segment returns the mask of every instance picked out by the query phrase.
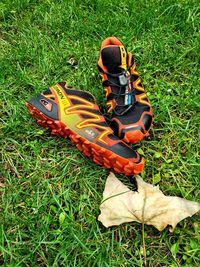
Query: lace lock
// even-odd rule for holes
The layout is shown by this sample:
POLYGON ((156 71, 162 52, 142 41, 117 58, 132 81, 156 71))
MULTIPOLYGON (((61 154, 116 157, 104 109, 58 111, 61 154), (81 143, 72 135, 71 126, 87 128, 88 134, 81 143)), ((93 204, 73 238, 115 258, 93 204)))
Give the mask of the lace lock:
POLYGON ((128 84, 128 79, 126 75, 127 74, 122 73, 124 74, 119 75, 119 81, 121 86, 124 86, 128 84))

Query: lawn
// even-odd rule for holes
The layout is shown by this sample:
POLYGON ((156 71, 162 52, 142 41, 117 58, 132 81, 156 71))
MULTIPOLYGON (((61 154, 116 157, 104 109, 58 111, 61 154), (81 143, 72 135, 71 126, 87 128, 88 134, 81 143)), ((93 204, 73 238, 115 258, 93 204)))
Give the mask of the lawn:
MULTIPOLYGON (((199 152, 199 128, 200 124, 199 107, 199 65, 200 38, 198 25, 200 21, 198 1, 188 0, 131 0, 58 0, 3 0, 0 4, 0 61, 0 91, 2 97, 0 103, 0 198, 1 222, 0 239, 0 266, 11 267, 20 267, 29 266, 33 267, 88 266, 108 267, 119 266, 144 266, 142 243, 141 224, 131 223, 106 229, 97 219, 103 191, 109 171, 97 166, 82 155, 70 141, 52 135, 36 123, 25 106, 25 101, 47 88, 55 82, 66 80, 73 87, 88 91, 95 95, 98 104, 103 104, 105 100, 97 66, 100 44, 108 36, 117 36, 134 55, 137 67, 154 111, 154 125, 149 138, 133 146, 146 158, 146 167, 141 175, 146 182, 159 183, 161 189, 165 194, 183 197, 189 200, 199 201, 199 186, 200 170, 198 162, 199 152)), ((200 240, 200 228, 198 214, 179 223, 172 235, 166 228, 162 233, 150 226, 145 226, 145 236, 148 266, 153 267, 200 266, 200 248, 198 244, 200 240)), ((124 181, 128 181, 126 177, 118 176, 124 181)))

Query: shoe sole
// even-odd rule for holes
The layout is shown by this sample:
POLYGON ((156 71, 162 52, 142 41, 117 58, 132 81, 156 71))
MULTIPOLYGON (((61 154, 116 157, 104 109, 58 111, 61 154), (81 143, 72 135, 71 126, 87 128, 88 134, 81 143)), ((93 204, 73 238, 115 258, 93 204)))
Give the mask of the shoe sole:
POLYGON ((81 151, 84 156, 88 157, 95 163, 107 169, 111 169, 115 172, 124 174, 127 176, 129 176, 140 173, 144 167, 144 160, 143 157, 140 163, 136 164, 132 162, 127 159, 123 158, 116 154, 99 146, 96 144, 89 141, 78 134, 72 130, 66 125, 60 121, 51 119, 45 115, 36 108, 29 103, 26 103, 26 105, 32 115, 37 121, 40 125, 51 131, 52 134, 66 138, 70 138, 71 141, 75 144, 79 151, 81 151))

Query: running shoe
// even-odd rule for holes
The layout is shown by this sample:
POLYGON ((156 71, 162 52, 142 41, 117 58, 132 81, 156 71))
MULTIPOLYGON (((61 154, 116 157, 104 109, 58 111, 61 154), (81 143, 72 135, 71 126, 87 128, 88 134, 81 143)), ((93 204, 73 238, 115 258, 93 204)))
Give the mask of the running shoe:
POLYGON ((51 130, 51 133, 65 138, 69 137, 79 150, 97 164, 105 168, 111 169, 115 172, 125 174, 127 176, 140 173, 143 169, 144 165, 144 160, 138 153, 134 151, 125 143, 113 134, 113 130, 108 126, 96 103, 94 98, 90 93, 74 89, 69 88, 66 82, 59 82, 37 96, 29 100, 26 104, 33 117, 37 119, 38 123, 47 129, 51 130))
POLYGON ((115 134, 121 139, 128 143, 135 143, 141 140, 145 137, 149 135, 149 131, 152 124, 153 116, 149 100, 141 83, 132 54, 126 50, 125 46, 115 37, 109 37, 103 41, 101 45, 100 56, 98 62, 98 67, 103 83, 104 90, 106 94, 108 108, 107 112, 111 114, 111 122, 109 126, 113 129, 115 134))

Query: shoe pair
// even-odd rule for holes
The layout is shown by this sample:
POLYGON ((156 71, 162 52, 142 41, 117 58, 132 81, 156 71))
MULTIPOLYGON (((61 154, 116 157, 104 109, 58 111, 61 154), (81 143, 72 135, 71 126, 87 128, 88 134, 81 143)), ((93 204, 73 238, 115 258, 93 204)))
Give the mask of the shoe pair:
POLYGON ((84 155, 90 158, 97 164, 110 169, 117 173, 122 173, 128 176, 140 173, 144 167, 144 159, 136 152, 131 149, 126 143, 135 143, 147 136, 152 124, 152 110, 150 104, 139 77, 133 59, 132 54, 128 52, 122 43, 116 37, 109 37, 102 42, 98 66, 103 82, 104 90, 106 94, 108 108, 108 113, 110 113, 111 121, 109 126, 100 111, 93 96, 87 92, 69 88, 66 82, 59 82, 37 96, 29 100, 26 104, 33 117, 37 119, 38 123, 48 129, 51 129, 52 134, 56 134, 65 138, 69 137, 71 140, 84 155))

